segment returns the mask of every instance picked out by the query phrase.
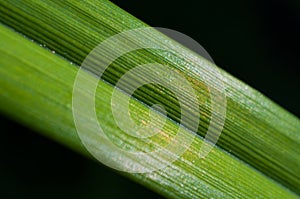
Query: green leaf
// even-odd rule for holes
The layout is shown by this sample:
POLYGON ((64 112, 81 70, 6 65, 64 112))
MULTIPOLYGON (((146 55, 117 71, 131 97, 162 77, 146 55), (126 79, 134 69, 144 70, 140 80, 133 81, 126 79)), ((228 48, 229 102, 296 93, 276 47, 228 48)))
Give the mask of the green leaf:
MULTIPOLYGON (((62 143, 85 155, 89 155, 78 137, 74 126, 71 106, 73 85, 78 69, 74 67, 68 62, 20 36, 1 25, 0 37, 3 42, 0 49, 1 53, 0 66, 1 84, 1 110, 16 119, 38 130, 45 135, 62 143)), ((198 197, 215 197, 219 198, 230 197, 264 197, 281 198, 294 197, 294 195, 286 189, 232 156, 218 148, 214 148, 206 159, 199 159, 197 153, 202 140, 197 138, 188 151, 175 163, 164 169, 145 174, 124 174, 166 196, 171 197, 191 198, 198 197)), ((116 128, 110 125, 114 120, 99 113, 99 120, 106 120, 105 126, 112 135, 111 139, 117 142, 121 140, 126 141, 128 145, 142 151, 144 147, 143 141, 133 139, 116 128)), ((102 91, 96 93, 96 100, 105 105, 97 108, 97 112, 109 112, 109 107, 105 101, 109 100, 110 94, 115 88, 105 82, 101 82, 102 91)), ((165 133, 167 139, 173 136, 176 124, 169 121, 165 133)), ((135 106, 139 106, 139 112, 148 112, 149 108, 134 101, 135 106)), ((161 139, 154 139, 153 143, 161 144, 161 139)), ((86 78, 96 78, 90 74, 86 73, 86 78)), ((83 120, 90 119, 83 116, 83 120)), ((191 134, 185 130, 186 135, 191 134)), ((114 157, 118 159, 123 157, 114 157)))
MULTIPOLYGON (((279 194, 289 194, 285 189, 272 181, 268 176, 298 193, 300 185, 300 157, 298 151, 300 144, 300 120, 284 110, 259 93, 233 77, 222 71, 222 80, 226 86, 227 106, 227 113, 225 125, 223 131, 215 149, 205 160, 191 161, 199 159, 195 154, 202 142, 198 137, 191 147, 191 152, 184 154, 183 158, 164 170, 145 175, 130 175, 130 177, 170 197, 222 196, 249 197, 261 196, 272 197, 286 197, 279 194), (264 189, 269 191, 265 194, 264 189)), ((56 56, 29 42, 16 36, 16 40, 12 39, 12 33, 2 28, 2 40, 6 42, 1 46, 2 55, 1 64, 1 110, 38 129, 57 140, 87 154, 81 145, 76 133, 71 112, 71 92, 77 69, 56 56)), ((146 27, 147 25, 107 1, 96 1, 92 0, 87 2, 71 1, 17 1, 1 2, 1 21, 39 43, 46 46, 71 62, 79 65, 90 51, 103 40, 117 33, 133 28, 146 27)), ((202 74, 209 76, 214 76, 211 70, 212 65, 202 64, 199 69, 199 63, 182 59, 176 55, 161 51, 147 50, 141 50, 122 56, 114 62, 104 75, 103 79, 112 84, 116 83, 120 76, 133 67, 143 63, 157 62, 170 66, 186 77, 190 78, 200 103, 201 115, 198 134, 204 137, 211 118, 211 110, 209 106, 209 94, 204 81, 200 78, 202 74)), ((140 101, 150 106, 159 102, 167 107, 169 122, 171 126, 167 128, 169 135, 177 128, 173 121, 178 122, 180 118, 180 109, 170 92, 161 93, 161 89, 152 85, 148 85, 135 92, 133 107, 139 107, 136 111, 141 113, 150 111, 140 101)), ((110 130, 116 134, 115 139, 126 139, 130 147, 146 150, 141 142, 129 141, 127 137, 117 136, 120 131, 110 130)), ((170 40, 183 57, 194 55, 191 51, 170 40)), ((158 44, 167 38, 158 32, 152 36, 158 44)), ((98 101, 109 99, 109 95, 99 95, 98 101)), ((97 106, 97 112, 107 112, 106 107, 97 106)), ((112 92, 112 87, 103 82, 108 93, 112 92)), ((153 141, 160 145, 161 138, 153 141)), ((116 129, 113 125, 106 127, 116 129)), ((203 58, 197 57, 201 60, 206 62, 203 58)))

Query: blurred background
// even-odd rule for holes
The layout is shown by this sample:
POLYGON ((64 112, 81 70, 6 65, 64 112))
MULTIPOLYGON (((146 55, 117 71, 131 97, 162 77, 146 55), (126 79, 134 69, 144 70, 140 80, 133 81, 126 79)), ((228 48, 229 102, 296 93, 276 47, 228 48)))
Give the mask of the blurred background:
MULTIPOLYGON (((173 1, 128 1, 114 0, 113 2, 125 10, 152 26, 168 28, 181 32, 193 38, 205 48, 218 66, 261 92, 296 116, 300 117, 300 66, 299 62, 300 26, 300 1, 294 0, 275 0, 271 1, 235 0, 228 1, 216 0, 183 1, 177 3, 173 1)), ((119 175, 104 166, 87 159, 37 134, 31 130, 1 115, 0 121, 2 136, 0 140, 0 183, 1 189, 0 198, 83 198, 87 199, 106 198, 162 198, 153 192, 119 175)))

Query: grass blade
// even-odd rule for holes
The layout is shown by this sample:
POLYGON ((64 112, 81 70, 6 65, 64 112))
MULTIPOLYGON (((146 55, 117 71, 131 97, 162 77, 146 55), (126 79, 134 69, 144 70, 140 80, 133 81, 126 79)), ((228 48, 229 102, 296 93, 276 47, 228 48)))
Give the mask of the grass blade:
MULTIPOLYGON (((73 83, 78 69, 68 62, 3 26, 0 26, 0 37, 3 42, 0 48, 1 55, 0 64, 0 88, 1 92, 0 109, 11 117, 36 129, 41 133, 85 155, 89 156, 79 139, 74 125, 71 106, 73 83)), ((294 194, 287 189, 219 148, 215 147, 206 159, 197 159, 198 146, 202 143, 202 139, 197 138, 188 151, 179 159, 175 163, 164 169, 145 174, 123 174, 170 198, 203 198, 207 197, 222 198, 230 198, 234 197, 245 198, 259 197, 264 198, 297 198, 294 194)), ((121 131, 110 124, 114 118, 105 117, 98 119, 106 120, 106 124, 113 136, 114 141, 125 140, 128 145, 143 150, 144 144, 141 140, 135 140, 130 136, 122 135, 121 131)), ((105 82, 100 82, 106 92, 96 93, 96 98, 101 102, 109 99, 109 94, 115 88, 105 82)), ((173 128, 177 125, 169 120, 169 124, 165 131, 166 139, 170 139, 173 133, 173 128)), ((132 102, 139 108, 138 112, 148 112, 149 108, 137 101, 132 102)), ((109 107, 97 107, 97 112, 107 112, 109 107)), ((154 143, 161 144, 161 139, 153 139, 154 143)), ((87 78, 96 78, 87 72, 87 78)))
MULTIPOLYGON (((218 144, 222 148, 291 189, 299 193, 300 181, 299 175, 294 175, 300 173, 300 159, 298 150, 300 146, 300 120, 284 110, 256 91, 227 74, 222 72, 227 89, 227 116, 225 126, 218 144)), ((112 35, 129 29, 148 26, 106 0, 90 0, 85 2, 73 1, 17 1, 1 2, 1 21, 38 42, 45 45, 67 59, 79 66, 87 54, 100 42, 112 35)), ((187 61, 177 62, 178 58, 173 56, 168 57, 164 54, 151 51, 143 51, 120 58, 112 65, 112 69, 104 75, 104 79, 113 84, 118 80, 121 74, 130 69, 134 65, 140 64, 145 62, 160 61, 186 74, 186 67, 187 61)), ((180 114, 176 103, 169 98, 164 101, 167 95, 160 95, 158 89, 151 87, 145 87, 136 92, 134 97, 149 105, 160 102, 169 107, 169 117, 178 122, 180 114), (152 93, 151 97, 146 93, 152 93)), ((202 115, 198 131, 199 135, 204 136, 211 116, 210 109, 203 104, 209 99, 204 84, 196 70, 189 71, 192 76, 194 84, 197 89, 199 98, 203 101, 201 105, 202 115)), ((176 47, 182 50, 182 55, 192 53, 181 47, 176 47)), ((209 74, 209 68, 202 67, 205 74, 209 74)), ((164 37, 159 34, 154 37, 164 37)))

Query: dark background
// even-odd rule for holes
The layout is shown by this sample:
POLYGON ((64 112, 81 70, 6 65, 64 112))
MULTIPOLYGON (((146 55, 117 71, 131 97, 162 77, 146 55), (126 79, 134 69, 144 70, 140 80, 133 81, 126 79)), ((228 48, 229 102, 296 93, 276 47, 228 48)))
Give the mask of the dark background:
MULTIPOLYGON (((266 1, 235 0, 231 1, 215 0, 181 1, 177 3, 173 1, 128 1, 114 0, 113 2, 130 13, 152 26, 168 28, 179 31, 191 37, 200 43, 209 53, 217 65, 261 92, 297 116, 300 117, 300 103, 299 52, 300 2, 296 0, 266 1)), ((0 183, 1 189, 0 198, 86 198, 161 198, 158 195, 118 175, 109 169, 92 161, 88 160, 57 144, 8 119, 2 115, 0 121, 2 136, 0 140, 0 183)))

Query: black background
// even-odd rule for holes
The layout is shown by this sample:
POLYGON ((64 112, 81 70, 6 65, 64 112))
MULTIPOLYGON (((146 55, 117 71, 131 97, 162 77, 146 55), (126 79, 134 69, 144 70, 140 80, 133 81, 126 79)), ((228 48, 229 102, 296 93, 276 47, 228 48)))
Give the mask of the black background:
MULTIPOLYGON (((219 0, 181 1, 177 2, 171 1, 126 1, 116 0, 112 1, 130 13, 152 26, 168 28, 179 31, 191 37, 200 43, 209 53, 217 65, 261 92, 297 116, 300 117, 300 96, 299 59, 300 13, 300 3, 296 0, 268 1, 264 0, 260 1, 241 0, 227 1, 219 0)), ((92 161, 88 160, 57 144, 2 116, 1 121, 2 136, 0 142, 0 184, 1 188, 0 198, 122 198, 159 198, 161 197, 149 190, 118 175, 109 169, 92 161)))

